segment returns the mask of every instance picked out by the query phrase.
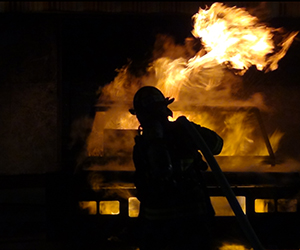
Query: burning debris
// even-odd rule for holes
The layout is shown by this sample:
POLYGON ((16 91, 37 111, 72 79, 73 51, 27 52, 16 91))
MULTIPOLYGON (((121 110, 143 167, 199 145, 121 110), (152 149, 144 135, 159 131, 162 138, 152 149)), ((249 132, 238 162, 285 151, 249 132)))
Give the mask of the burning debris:
MULTIPOLYGON (((104 152, 103 146, 111 148, 105 141, 104 130, 111 129, 124 130, 132 130, 137 129, 138 123, 135 118, 128 113, 134 93, 142 86, 149 85, 157 87, 167 96, 174 97, 176 101, 170 105, 174 112, 174 119, 181 115, 183 110, 187 118, 218 132, 223 137, 225 142, 222 156, 243 156, 247 154, 254 155, 266 155, 268 152, 260 135, 254 134, 258 124, 253 122, 251 111, 253 107, 265 112, 269 112, 269 107, 265 105, 263 96, 258 92, 246 99, 239 99, 234 94, 240 90, 243 80, 242 76, 252 67, 266 73, 277 69, 279 60, 283 58, 298 32, 284 33, 282 29, 276 29, 260 23, 259 19, 243 9, 235 7, 229 7, 220 3, 215 3, 209 8, 201 9, 193 16, 194 26, 192 33, 193 37, 186 38, 184 45, 177 45, 171 36, 158 34, 151 60, 148 65, 137 73, 132 71, 130 62, 118 71, 116 78, 109 84, 99 89, 100 95, 98 106, 103 112, 97 112, 92 131, 87 141, 87 156, 103 156, 104 152), (199 107, 209 107, 210 112, 199 107), (242 106, 245 112, 239 112, 242 106), (232 112, 226 113, 226 107, 232 112)), ((276 151, 278 144, 284 133, 277 130, 269 135, 272 146, 276 151)), ((120 147, 122 151, 123 143, 120 147)))

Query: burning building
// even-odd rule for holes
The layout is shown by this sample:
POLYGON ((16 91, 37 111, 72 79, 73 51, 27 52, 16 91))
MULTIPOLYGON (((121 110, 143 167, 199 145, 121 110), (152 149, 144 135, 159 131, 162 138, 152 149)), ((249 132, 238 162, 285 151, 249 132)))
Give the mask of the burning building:
MULTIPOLYGON (((299 231, 296 225, 299 221, 299 175, 300 165, 296 160, 278 159, 276 153, 285 132, 275 128, 271 132, 266 130, 264 120, 272 111, 261 93, 255 93, 246 97, 241 94, 248 76, 260 71, 265 75, 278 69, 279 61, 284 57, 298 33, 297 31, 288 32, 283 29, 270 27, 244 9, 235 7, 228 7, 220 3, 213 3, 210 8, 202 9, 192 17, 194 25, 191 37, 187 37, 184 44, 177 44, 173 38, 164 34, 157 34, 151 58, 146 64, 136 68, 133 61, 122 67, 113 81, 99 89, 99 99, 95 107, 96 111, 91 132, 87 138, 84 150, 78 157, 76 172, 77 199, 78 213, 97 217, 97 222, 102 221, 107 229, 108 234, 125 224, 133 224, 139 212, 139 202, 135 197, 135 188, 132 181, 134 168, 131 157, 135 134, 139 125, 135 117, 128 112, 131 107, 134 93, 142 86, 149 85, 158 87, 166 96, 175 97, 175 102, 169 106, 174 112, 173 120, 182 115, 193 121, 218 132, 224 139, 224 149, 216 159, 229 182, 243 210, 247 215, 263 244, 268 248, 299 248, 299 231), (283 226, 286 233, 281 233, 283 226)), ((220 224, 218 234, 220 241, 233 243, 237 240, 232 237, 244 239, 237 225, 228 229, 228 222, 232 223, 234 214, 213 175, 209 170, 206 174, 210 195, 220 224)))

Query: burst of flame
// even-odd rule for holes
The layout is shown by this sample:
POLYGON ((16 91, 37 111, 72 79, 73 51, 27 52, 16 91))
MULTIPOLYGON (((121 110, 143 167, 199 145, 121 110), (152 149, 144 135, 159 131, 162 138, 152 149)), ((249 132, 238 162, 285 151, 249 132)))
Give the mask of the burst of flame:
POLYGON ((284 37, 280 44, 275 44, 273 39, 277 30, 260 23, 257 18, 249 14, 246 10, 234 7, 230 8, 220 3, 215 3, 208 9, 201 9, 193 16, 194 26, 192 33, 196 38, 201 38, 203 48, 193 57, 188 59, 181 57, 175 59, 168 56, 164 56, 155 60, 149 68, 149 72, 152 70, 157 78, 156 87, 162 90, 165 95, 177 98, 182 87, 204 88, 208 90, 221 84, 224 76, 221 66, 234 69, 236 74, 243 75, 251 66, 255 66, 259 70, 272 71, 277 69, 279 60, 283 58, 298 32, 292 32, 284 37))
MULTIPOLYGON (((276 33, 280 33, 280 29, 273 28, 260 23, 258 18, 254 17, 244 9, 235 7, 228 7, 220 3, 215 3, 208 9, 201 9, 193 16, 194 26, 192 33, 196 38, 200 38, 203 46, 192 58, 187 58, 186 54, 190 54, 190 48, 185 48, 185 53, 177 54, 175 59, 173 52, 168 53, 164 52, 161 57, 155 59, 148 67, 148 74, 141 77, 134 76, 128 72, 128 66, 124 66, 112 83, 105 86, 102 90, 102 100, 109 99, 115 101, 119 99, 131 101, 133 96, 137 89, 143 85, 153 85, 159 88, 165 95, 169 96, 178 97, 183 87, 193 88, 198 87, 207 89, 211 89, 221 84, 224 79, 223 68, 227 67, 234 69, 237 74, 243 75, 251 66, 255 66, 259 70, 263 70, 268 71, 277 69, 279 60, 283 58, 293 41, 298 32, 293 32, 281 36, 281 42, 276 45, 273 39, 276 33)), ((172 41, 167 40, 164 49, 167 45, 172 52, 176 46, 172 44, 172 41)))
POLYGON ((270 69, 273 70, 277 69, 277 63, 285 54, 291 43, 298 32, 293 32, 281 45, 281 50, 268 59, 268 55, 274 52, 275 46, 273 39, 276 29, 260 24, 258 18, 251 15, 244 9, 234 7, 230 8, 220 3, 214 3, 208 10, 199 9, 198 13, 193 16, 195 22, 194 29, 192 32, 194 36, 202 39, 205 49, 208 53, 204 56, 196 56, 189 61, 189 67, 198 67, 205 66, 215 60, 220 64, 227 63, 233 68, 239 70, 243 75, 250 66, 255 65, 258 70, 262 70, 271 65, 270 69))
MULTIPOLYGON (((196 38, 200 38, 203 46, 200 51, 195 51, 193 56, 190 52, 180 56, 181 50, 174 56, 174 45, 171 40, 167 40, 161 57, 157 56, 147 69, 147 74, 137 77, 129 73, 128 66, 123 67, 114 81, 102 88, 100 100, 105 101, 109 100, 121 104, 122 108, 113 108, 106 113, 105 117, 95 117, 103 123, 96 127, 101 130, 105 128, 126 129, 136 129, 138 125, 134 116, 130 117, 128 110, 131 106, 133 96, 137 89, 144 85, 156 86, 167 96, 175 97, 177 103, 194 102, 198 105, 211 105, 228 103, 239 106, 241 103, 230 102, 230 92, 225 90, 223 96, 217 96, 221 91, 214 91, 218 85, 227 84, 228 80, 225 69, 234 69, 234 73, 242 76, 251 66, 255 66, 258 70, 271 71, 277 69, 279 60, 284 57, 298 32, 292 32, 284 36, 279 44, 274 43, 274 35, 278 30, 268 27, 264 24, 259 23, 259 20, 244 9, 235 7, 228 7, 220 3, 215 3, 208 9, 201 9, 193 16, 194 26, 192 33, 196 38), (166 47, 168 45, 172 51, 168 54, 166 47)), ((255 128, 252 124, 245 126, 243 114, 239 113, 224 119, 222 129, 216 127, 213 121, 208 117, 197 119, 193 116, 187 117, 192 120, 221 134, 225 142, 222 155, 242 155, 249 150, 254 141, 251 134, 255 128)), ((268 155, 263 140, 252 153, 258 155, 268 155)), ((271 145, 276 148, 283 134, 279 132, 271 135, 271 145)), ((89 152, 93 155, 93 146, 88 146, 89 152)), ((102 141, 103 134, 94 132, 102 141)), ((90 142, 95 142, 92 138, 88 138, 90 142)), ((182 114, 188 116, 186 112, 182 114)))

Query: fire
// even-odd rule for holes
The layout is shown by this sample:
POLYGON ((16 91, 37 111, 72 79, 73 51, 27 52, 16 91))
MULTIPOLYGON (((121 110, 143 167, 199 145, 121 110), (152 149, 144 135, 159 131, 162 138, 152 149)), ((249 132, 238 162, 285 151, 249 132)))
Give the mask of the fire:
MULTIPOLYGON (((133 95, 141 86, 148 85, 155 86, 161 90, 165 96, 174 97, 179 111, 192 110, 191 106, 226 106, 239 107, 244 106, 265 107, 262 100, 258 98, 251 98, 245 101, 233 100, 231 90, 233 82, 240 82, 241 78, 250 67, 255 66, 257 70, 266 72, 276 70, 280 59, 284 57, 298 32, 293 32, 281 36, 280 43, 275 44, 274 37, 282 32, 259 22, 258 18, 252 15, 244 9, 235 7, 228 7, 220 3, 213 3, 210 8, 200 9, 192 18, 194 22, 192 33, 195 39, 201 38, 202 49, 193 52, 190 48, 174 45, 172 39, 166 39, 163 48, 163 52, 153 52, 154 59, 147 67, 143 76, 135 76, 128 70, 130 64, 122 68, 115 79, 109 84, 101 88, 101 93, 99 101, 100 105, 110 104, 110 109, 104 112, 98 112, 95 118, 93 130, 88 140, 87 150, 89 156, 102 155, 104 149, 99 146, 104 139, 103 130, 108 129, 137 129, 138 125, 135 117, 130 115, 128 111, 132 104, 133 95)), ((214 130, 224 138, 224 148, 221 155, 231 156, 236 155, 267 155, 268 153, 263 141, 254 135, 258 124, 248 123, 248 114, 240 112, 223 117, 224 119, 217 122, 207 113, 197 113, 194 109, 194 113, 183 112, 189 119, 204 126, 214 130)), ((277 130, 271 137, 272 147, 276 148, 283 134, 277 130)), ((179 116, 181 112, 174 112, 173 120, 179 116)))
MULTIPOLYGON (((259 125, 257 119, 247 109, 237 112, 232 112, 222 109, 217 111, 217 116, 212 116, 213 112, 202 111, 194 112, 176 112, 175 110, 173 117, 168 120, 176 120, 179 116, 184 115, 190 120, 218 132, 224 140, 224 145, 220 156, 267 156, 269 153, 265 144, 261 137, 261 134, 257 134, 256 130, 259 125)), ((272 147, 276 152, 280 140, 284 134, 277 130, 269 138, 272 147)))
POLYGON ((185 59, 181 58, 173 60, 169 58, 160 58, 153 62, 152 66, 149 70, 149 71, 154 70, 156 78, 157 78, 157 83, 156 87, 160 89, 163 93, 168 96, 172 96, 176 99, 178 98, 182 83, 187 81, 188 76, 185 71, 186 71, 186 63, 185 59))
POLYGON ((216 61, 220 64, 226 63, 231 67, 235 69, 240 70, 239 74, 244 74, 250 66, 255 65, 258 70, 262 70, 270 66, 270 70, 274 70, 278 67, 277 63, 285 53, 291 44, 291 42, 298 32, 293 32, 282 44, 281 50, 268 59, 268 55, 274 52, 275 46, 273 39, 276 29, 260 24, 258 18, 251 15, 244 9, 234 7, 230 8, 220 3, 214 3, 209 10, 200 9, 198 13, 193 16, 195 22, 194 29, 192 32, 194 36, 202 39, 204 47, 207 52, 206 56, 196 56, 189 61, 189 67, 204 67, 216 61))
POLYGON ((79 206, 82 210, 86 210, 88 213, 89 214, 95 215, 97 212, 96 202, 94 201, 81 201, 79 202, 79 206))
POLYGON ((219 250, 249 250, 249 248, 248 248, 243 245, 239 244, 227 243, 223 243, 223 244, 220 248, 219 246, 219 250))
POLYGON ((204 88, 208 90, 221 84, 223 76, 222 66, 234 69, 237 74, 242 75, 253 65, 259 70, 263 70, 268 71, 277 69, 279 60, 284 56, 298 32, 293 32, 286 37, 280 44, 274 44, 273 39, 277 30, 259 23, 259 19, 249 14, 246 10, 234 7, 230 8, 220 3, 214 3, 207 11, 200 8, 198 13, 193 16, 194 24, 194 28, 192 32, 195 38, 201 38, 203 48, 193 57, 189 59, 181 57, 176 59, 172 59, 165 56, 154 61, 148 71, 153 70, 157 80, 156 86, 160 89, 168 96, 172 96, 177 98, 182 87, 197 87, 204 88), (196 82, 192 82, 195 77, 198 78, 196 82))

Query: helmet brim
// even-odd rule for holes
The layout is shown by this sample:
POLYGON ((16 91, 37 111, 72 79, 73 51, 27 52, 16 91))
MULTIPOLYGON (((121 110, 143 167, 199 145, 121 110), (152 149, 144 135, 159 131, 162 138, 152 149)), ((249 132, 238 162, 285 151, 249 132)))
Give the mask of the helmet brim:
MULTIPOLYGON (((167 106, 172 103, 174 102, 175 98, 173 98, 167 97, 163 102, 163 104, 167 106)), ((136 110, 132 108, 133 109, 129 109, 129 111, 132 115, 136 115, 136 110)))

